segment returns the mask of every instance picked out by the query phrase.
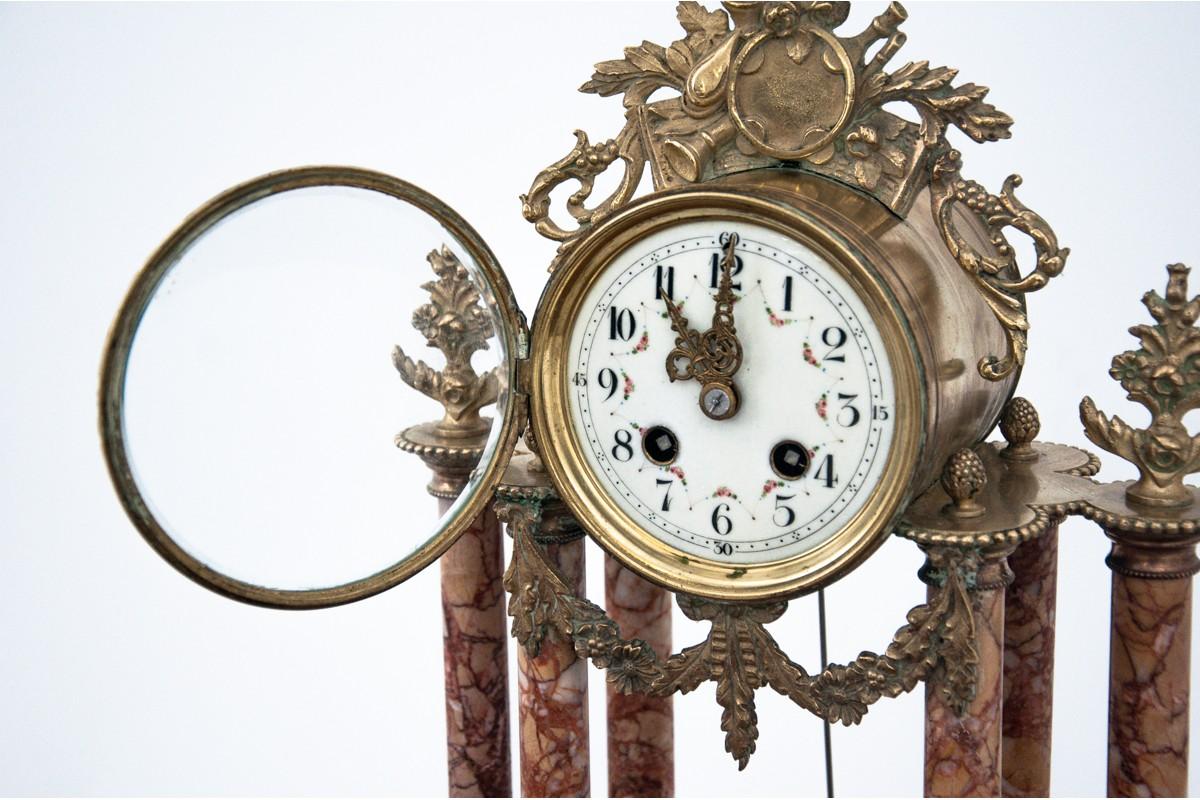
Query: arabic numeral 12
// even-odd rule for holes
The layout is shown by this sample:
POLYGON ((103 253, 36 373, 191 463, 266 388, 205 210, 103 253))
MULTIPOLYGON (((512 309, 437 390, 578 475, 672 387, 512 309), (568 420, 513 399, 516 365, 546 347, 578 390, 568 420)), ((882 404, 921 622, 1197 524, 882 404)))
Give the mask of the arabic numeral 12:
MULTIPOLYGON (((720 279, 722 268, 723 254, 719 253, 714 253, 711 258, 711 279, 710 284, 711 288, 715 290, 719 288, 720 279)), ((742 257, 735 255, 733 265, 730 271, 731 278, 738 276, 743 271, 744 265, 742 257)), ((731 289, 740 291, 742 287, 741 282, 731 282, 731 289)))

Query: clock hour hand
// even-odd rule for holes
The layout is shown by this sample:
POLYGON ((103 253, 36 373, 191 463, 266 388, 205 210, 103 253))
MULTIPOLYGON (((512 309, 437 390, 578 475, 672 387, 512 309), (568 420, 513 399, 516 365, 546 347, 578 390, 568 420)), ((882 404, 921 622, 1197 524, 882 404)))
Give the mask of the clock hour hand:
POLYGON ((671 381, 696 379, 701 385, 699 402, 702 410, 710 418, 721 420, 733 417, 739 406, 739 396, 732 379, 741 365, 743 354, 734 323, 733 306, 736 299, 733 293, 732 273, 736 263, 735 249, 738 242, 737 233, 731 233, 725 238, 719 287, 714 300, 715 305, 712 326, 702 334, 693 330, 687 320, 671 298, 663 296, 672 327, 677 335, 675 346, 667 355, 666 372, 671 381))
POLYGON ((669 353, 666 360, 666 371, 670 381, 689 380, 697 376, 698 369, 703 361, 701 335, 691 328, 686 318, 670 298, 664 295, 663 300, 666 305, 672 328, 677 334, 675 347, 669 353))

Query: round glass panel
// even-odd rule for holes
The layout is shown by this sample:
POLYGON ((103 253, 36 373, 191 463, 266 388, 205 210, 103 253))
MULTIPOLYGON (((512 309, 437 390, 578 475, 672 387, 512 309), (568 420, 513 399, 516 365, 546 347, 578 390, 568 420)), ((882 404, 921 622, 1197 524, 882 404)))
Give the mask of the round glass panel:
POLYGON ((348 602, 394 586, 439 556, 486 505, 516 436, 510 399, 519 322, 511 291, 485 245, 464 221, 433 197, 393 177, 345 168, 308 168, 265 176, 219 196, 191 217, 153 256, 133 286, 112 332, 102 387, 102 427, 109 464, 121 499, 141 532, 172 564, 213 590, 264 605, 312 607, 348 602), (481 452, 477 468, 467 474, 471 455, 456 462, 466 486, 451 504, 429 497, 431 470, 418 456, 397 449, 396 435, 414 424, 439 421, 434 437, 455 433, 458 449, 481 452), (451 419, 434 396, 448 393, 419 363, 444 371, 447 359, 433 344, 448 344, 460 356, 454 382, 462 395, 463 358, 478 378, 479 393, 451 419))

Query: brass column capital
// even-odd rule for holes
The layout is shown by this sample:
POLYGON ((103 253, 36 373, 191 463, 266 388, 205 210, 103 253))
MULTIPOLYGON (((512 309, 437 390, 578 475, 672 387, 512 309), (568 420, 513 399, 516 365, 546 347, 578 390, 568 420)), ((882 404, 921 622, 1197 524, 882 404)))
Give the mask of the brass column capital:
MULTIPOLYGON (((1177 508, 1147 507, 1130 501, 1126 492, 1133 482, 1119 482, 1102 486, 1082 505, 1081 514, 1099 525, 1113 543, 1105 563, 1116 573, 1129 577, 1154 580, 1168 580, 1190 577, 1200 571, 1200 560, 1197 556, 1196 546, 1200 541, 1200 502, 1177 508)), ((1192 487, 1185 487, 1193 496, 1200 495, 1200 491, 1192 487)))

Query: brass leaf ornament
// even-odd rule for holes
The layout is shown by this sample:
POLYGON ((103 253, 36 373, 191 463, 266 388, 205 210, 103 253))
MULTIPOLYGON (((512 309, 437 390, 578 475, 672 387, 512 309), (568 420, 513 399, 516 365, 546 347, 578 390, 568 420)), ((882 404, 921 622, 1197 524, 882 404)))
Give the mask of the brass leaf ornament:
POLYGON ((1144 406, 1151 413, 1151 423, 1147 429, 1133 428, 1116 415, 1110 418, 1098 410, 1090 397, 1083 398, 1079 412, 1089 441, 1137 466, 1141 477, 1126 489, 1126 500, 1142 505, 1177 508, 1192 505, 1193 494, 1183 483, 1183 477, 1200 469, 1200 436, 1190 436, 1182 421, 1185 413, 1200 406, 1200 333, 1194 325, 1200 314, 1200 297, 1187 298, 1188 267, 1181 263, 1167 266, 1168 276, 1165 298, 1153 290, 1145 294, 1142 301, 1157 324, 1132 326, 1129 332, 1141 341, 1141 348, 1124 352, 1113 358, 1110 374, 1127 392, 1128 399, 1144 406))
POLYGON ((690 619, 711 624, 705 639, 663 659, 642 639, 623 639, 618 624, 598 606, 574 594, 535 539, 555 530, 545 528, 540 500, 497 502, 496 513, 513 535, 513 556, 504 576, 513 635, 532 657, 537 655, 547 640, 571 643, 577 655, 606 670, 608 683, 621 693, 661 696, 690 692, 709 682, 714 683, 726 748, 742 770, 747 766, 759 736, 755 692, 768 687, 821 718, 846 725, 858 724, 874 702, 912 691, 921 680, 933 680, 941 697, 958 715, 963 713, 976 694, 978 660, 972 604, 967 588, 978 569, 978 550, 947 547, 931 549, 928 578, 934 589, 926 603, 909 610, 906 624, 898 629, 883 655, 865 650, 847 665, 831 664, 815 676, 789 658, 765 627, 785 613, 786 600, 754 604, 727 603, 680 594, 676 602, 690 619))
POLYGON ((479 415, 479 409, 497 401, 500 383, 495 369, 478 376, 471 364, 473 353, 489 348, 487 341, 494 333, 492 320, 481 301, 481 296, 458 257, 444 244, 441 249, 431 251, 426 258, 438 279, 421 285, 430 295, 430 302, 421 306, 413 313, 412 324, 426 339, 428 345, 442 352, 446 363, 440 372, 421 361, 413 362, 398 345, 393 349, 393 362, 406 384, 441 403, 446 415, 438 425, 438 432, 453 439, 477 436, 489 430, 489 422, 479 415))

